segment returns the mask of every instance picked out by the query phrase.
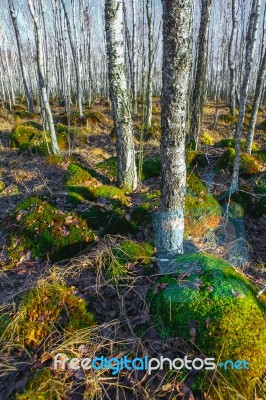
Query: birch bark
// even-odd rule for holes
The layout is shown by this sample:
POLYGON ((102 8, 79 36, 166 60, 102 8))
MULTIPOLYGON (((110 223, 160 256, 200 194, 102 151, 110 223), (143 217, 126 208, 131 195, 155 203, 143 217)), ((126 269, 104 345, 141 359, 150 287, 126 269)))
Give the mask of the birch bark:
POLYGON ((230 114, 234 116, 235 116, 236 100, 236 62, 235 58, 236 56, 235 51, 237 32, 237 25, 236 4, 236 0, 232 0, 232 28, 229 45, 228 62, 230 73, 230 91, 229 95, 230 109, 230 114))
POLYGON ((248 31, 246 39, 246 55, 244 76, 240 94, 239 114, 238 123, 235 136, 236 141, 234 166, 232 179, 231 186, 231 192, 233 193, 238 190, 239 176, 240 165, 241 149, 241 143, 242 133, 245 115, 245 110, 247 99, 252 67, 254 59, 255 45, 257 37, 259 18, 260 14, 261 0, 253 0, 251 10, 248 31))
POLYGON ((132 190, 136 189, 137 185, 137 175, 135 159, 135 155, 132 125, 130 108, 127 90, 127 85, 125 73, 125 62, 123 30, 123 17, 122 0, 106 0, 105 5, 105 13, 106 35, 109 73, 109 85, 110 97, 112 105, 112 110, 117 140, 118 176, 118 185, 132 190))
POLYGON ((192 30, 191 31, 192 4, 192 0, 183 0, 175 1, 163 0, 163 44, 162 89, 161 107, 162 129, 161 147, 162 175, 160 209, 162 215, 161 222, 161 235, 164 236, 163 243, 167 244, 165 251, 171 253, 183 253, 184 220, 184 200, 186 185, 185 141, 187 117, 189 84, 191 60, 191 50, 190 46, 192 30))
POLYGON ((21 72, 24 86, 25 93, 27 100, 27 107, 28 111, 33 113, 34 112, 34 108, 33 101, 28 85, 27 81, 26 72, 23 59, 23 51, 21 39, 18 25, 17 18, 14 5, 13 0, 8 0, 9 2, 9 10, 13 25, 14 28, 18 52, 20 67, 21 72))
POLYGON ((44 63, 43 59, 42 38, 41 27, 39 17, 35 9, 34 5, 33 0, 28 0, 28 4, 30 12, 34 22, 36 42, 37 54, 37 63, 39 86, 42 102, 45 110, 51 138, 53 154, 60 155, 60 151, 58 146, 56 134, 54 124, 52 113, 47 93, 47 89, 44 76, 44 63))

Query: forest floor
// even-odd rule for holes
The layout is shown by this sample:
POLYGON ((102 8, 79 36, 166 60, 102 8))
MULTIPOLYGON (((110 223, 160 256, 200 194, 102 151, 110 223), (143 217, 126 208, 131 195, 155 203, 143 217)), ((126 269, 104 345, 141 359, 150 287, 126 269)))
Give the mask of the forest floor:
MULTIPOLYGON (((106 104, 99 102, 82 121, 77 117, 71 124, 77 145, 69 156, 66 147, 64 159, 58 160, 48 155, 42 156, 29 149, 17 149, 12 143, 10 131, 28 121, 40 122, 38 116, 18 116, 18 112, 0 111, 0 179, 3 185, 0 195, 0 312, 3 321, 13 317, 26 292, 42 283, 54 279, 61 284, 73 289, 74 296, 84 300, 97 322, 89 332, 94 354, 98 354, 102 351, 115 357, 130 353, 136 357, 161 355, 175 357, 197 351, 193 342, 176 338, 162 339, 150 314, 146 298, 149 291, 156 286, 158 276, 154 256, 150 258, 147 266, 143 261, 147 255, 128 259, 126 265, 126 280, 113 280, 100 270, 103 264, 114 248, 126 239, 140 243, 152 242, 152 227, 150 221, 135 227, 134 212, 146 202, 150 205, 149 194, 154 194, 156 208, 160 179, 157 173, 150 172, 150 168, 136 191, 127 195, 126 203, 114 210, 114 200, 120 200, 121 192, 113 196, 97 196, 93 199, 79 198, 77 202, 69 200, 70 190, 66 183, 71 165, 75 164, 87 171, 94 171, 98 180, 102 179, 110 186, 114 185, 115 179, 108 168, 100 168, 99 164, 115 156, 115 141, 111 134, 113 125, 110 110, 106 104), (22 202, 31 197, 50 202, 60 214, 74 219, 83 215, 89 209, 110 213, 115 210, 114 219, 104 220, 105 228, 97 220, 98 214, 88 220, 94 222, 95 241, 72 257, 61 257, 59 261, 35 255, 28 243, 22 249, 20 235, 11 243, 10 235, 20 231, 20 215, 24 216, 24 209, 16 218, 12 216, 22 202), (128 227, 133 220, 134 230, 128 227)), ((189 252, 191 248, 226 259, 260 289, 266 280, 265 212, 256 213, 261 196, 253 189, 263 182, 265 186, 265 153, 265 128, 266 110, 262 109, 259 114, 256 141, 258 158, 248 160, 249 171, 241 174, 240 185, 249 198, 243 197, 234 200, 245 210, 238 221, 245 236, 240 237, 234 217, 222 218, 215 228, 202 233, 195 228, 195 234, 188 235, 185 247, 189 252), (252 161, 259 170, 253 171, 252 161), (239 244, 244 247, 237 253, 239 244)), ((88 399, 101 394, 103 399, 150 399, 184 399, 197 377, 189 373, 186 378, 160 371, 148 377, 143 370, 119 374, 119 379, 109 374, 99 374, 89 378, 80 372, 63 374, 59 371, 52 380, 55 393, 63 392, 68 399, 88 399), (71 396, 65 393, 71 388, 71 396)), ((16 334, 10 335, 0 357, 2 369, 0 376, 0 400, 11 398, 28 386, 32 378, 32 372, 50 370, 52 355, 68 347, 73 348, 73 342, 86 343, 88 332, 83 338, 81 333, 75 337, 75 331, 67 338, 54 327, 39 344, 27 346, 14 346, 10 337, 16 342, 16 334)), ((235 125, 228 118, 228 109, 223 103, 216 109, 215 103, 209 103, 204 111, 203 132, 198 160, 190 168, 188 174, 196 173, 216 201, 230 186, 231 172, 228 168, 228 146, 219 146, 222 140, 232 138, 235 125)), ((153 129, 143 148, 145 159, 159 160, 159 128, 160 114, 159 103, 156 98, 154 106, 153 129)), ((54 106, 55 122, 66 126, 63 107, 54 106)), ((137 133, 141 123, 136 117, 133 125, 137 133)), ((204 397, 195 390, 195 399, 208 398, 206 392, 204 397)), ((140 150, 140 143, 136 132, 136 143, 137 155, 140 150)), ((82 354, 82 345, 75 352, 82 354)), ((13 325, 13 334, 18 329, 13 325)), ((20 399, 35 398, 25 396, 20 399)))

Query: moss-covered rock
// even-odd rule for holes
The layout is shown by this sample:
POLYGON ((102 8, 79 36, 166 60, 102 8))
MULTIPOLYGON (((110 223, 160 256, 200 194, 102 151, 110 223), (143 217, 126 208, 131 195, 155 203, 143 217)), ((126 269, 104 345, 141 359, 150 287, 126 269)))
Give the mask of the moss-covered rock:
POLYGON ((129 276, 132 271, 131 265, 133 264, 150 265, 153 257, 155 253, 154 249, 152 245, 148 243, 140 243, 133 241, 124 241, 111 249, 111 251, 106 254, 104 265, 104 273, 107 279, 110 279, 117 282, 118 281, 129 276))
MULTIPOLYGON (((241 173, 245 176, 250 176, 259 172, 262 170, 262 165, 255 156, 247 154, 248 153, 242 153, 241 156, 240 169, 240 173, 241 173)), ((233 170, 235 155, 235 150, 232 148, 228 148, 225 152, 221 157, 217 165, 218 170, 222 170, 220 169, 232 171, 233 170)))
MULTIPOLYGON (((256 383, 265 371, 266 355, 266 328, 265 311, 256 299, 256 292, 246 278, 235 270, 225 261, 206 254, 193 254, 178 257, 173 267, 173 274, 160 278, 154 289, 149 292, 148 297, 151 313, 162 337, 175 336, 182 337, 185 341, 195 336, 195 343, 202 352, 210 357, 214 357, 217 363, 229 360, 247 360, 250 364, 250 370, 228 370, 219 369, 219 373, 245 398, 249 398, 256 383), (196 325, 196 332, 189 329, 192 323, 196 325)), ((229 391, 228 384, 218 388, 222 392, 220 398, 234 399, 229 391)), ((206 374, 203 384, 205 390, 210 386, 206 374)))
MULTIPOLYGON (((11 147, 20 149, 21 150, 30 150, 38 155, 45 156, 49 155, 49 149, 51 149, 51 141, 49 132, 43 132, 41 125, 33 121, 29 121, 22 124, 16 125, 13 129, 10 135, 10 143, 11 147)), ((68 148, 68 138, 66 132, 57 132, 57 138, 59 149, 62 151, 66 151, 68 148)))
POLYGON ((68 177, 66 182, 68 191, 68 196, 67 201, 77 206, 80 202, 85 200, 94 201, 100 198, 106 199, 116 206, 127 206, 129 202, 124 190, 111 185, 104 184, 105 180, 100 177, 95 171, 91 170, 87 170, 77 164, 70 164, 68 171, 68 177))
POLYGON ((126 219, 126 212, 120 208, 116 208, 111 210, 103 205, 92 205, 89 210, 81 213, 82 218, 86 220, 88 224, 92 229, 97 230, 99 234, 104 235, 108 234, 111 235, 118 235, 116 234, 125 235, 134 232, 134 228, 132 224, 126 219))
MULTIPOLYGON (((223 139, 215 144, 216 147, 223 148, 231 148, 235 149, 236 141, 234 138, 229 138, 227 139, 223 139)), ((243 139, 241 141, 241 150, 244 151, 246 150, 246 141, 247 140, 243 139)), ((252 151, 254 151, 258 150, 258 148, 256 144, 254 142, 252 146, 252 151)))
MULTIPOLYGON (((209 230, 217 227, 221 221, 222 215, 222 210, 220 205, 213 196, 208 194, 206 186, 202 182, 199 177, 194 174, 188 174, 187 179, 187 193, 185 199, 185 235, 187 238, 192 237, 199 237, 205 235, 209 230)), ((131 223, 137 228, 141 226, 149 226, 152 222, 152 214, 159 205, 160 191, 157 190, 143 195, 143 203, 134 209, 131 214, 131 223)))
MULTIPOLYGON (((94 235, 92 230, 88 228, 86 221, 78 217, 73 213, 64 213, 54 207, 50 204, 35 197, 31 197, 18 205, 12 215, 12 217, 19 225, 15 232, 12 232, 11 238, 17 236, 20 244, 21 237, 25 238, 22 244, 23 246, 26 239, 26 247, 24 251, 31 250, 33 257, 38 257, 43 258, 48 257, 55 261, 64 259, 73 256, 82 250, 86 246, 94 240, 94 235)), ((12 251, 12 246, 8 249, 12 251)))
POLYGON ((55 328, 60 330, 64 329, 64 333, 71 333, 77 330, 89 327, 95 324, 93 315, 87 311, 85 300, 80 298, 73 294, 73 288, 70 288, 63 284, 50 282, 47 280, 41 280, 36 287, 29 290, 24 297, 18 307, 16 314, 7 327, 3 337, 13 338, 14 343, 32 347, 39 347, 45 339, 49 336, 55 328))

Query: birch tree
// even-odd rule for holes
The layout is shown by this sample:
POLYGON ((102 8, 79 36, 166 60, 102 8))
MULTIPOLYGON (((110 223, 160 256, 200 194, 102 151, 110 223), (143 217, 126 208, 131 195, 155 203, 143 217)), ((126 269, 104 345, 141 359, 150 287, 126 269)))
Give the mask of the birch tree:
MULTIPOLYGON (((259 108, 265 83, 266 73, 266 48, 265 46, 264 53, 261 60, 257 78, 255 94, 252 109, 250 121, 248 130, 247 134, 246 151, 251 154, 256 122, 259 108)), ((266 9, 265 7, 264 20, 264 38, 266 38, 266 9)), ((263 52, 264 39, 262 42, 262 50, 263 52)))
MULTIPOLYGON (((79 55, 77 43, 75 44, 73 39, 72 37, 71 26, 66 4, 65 0, 61 0, 62 5, 64 10, 69 40, 72 53, 73 60, 75 71, 76 82, 77 94, 79 111, 80 117, 83 117, 82 90, 80 71, 79 55)), ((74 32, 76 36, 76 29, 75 22, 74 23, 74 32)), ((75 17, 74 20, 75 21, 75 17)))
POLYGON ((9 8, 9 10, 12 22, 14 29, 16 40, 18 52, 20 67, 21 72, 24 86, 25 93, 27 101, 27 107, 28 111, 33 113, 34 112, 34 108, 33 101, 28 85, 26 73, 24 64, 23 55, 23 51, 20 33, 18 25, 16 13, 14 5, 13 0, 8 0, 9 8))
POLYGON ((212 2, 212 0, 201 0, 202 9, 201 14, 201 19, 199 33, 199 40, 197 56, 197 63, 194 87, 192 98, 191 120, 190 125, 190 134, 189 141, 192 146, 193 147, 197 148, 199 136, 200 135, 203 109, 205 93, 206 75, 207 64, 208 58, 208 49, 209 27, 210 13, 212 2))
POLYGON ((230 89, 229 93, 230 113, 231 115, 235 116, 236 100, 236 52, 235 52, 237 33, 237 21, 236 4, 236 0, 232 0, 231 5, 232 11, 231 9, 232 15, 232 28, 229 45, 228 59, 228 63, 230 72, 230 89))
POLYGON ((47 93, 47 90, 44 73, 43 47, 42 42, 42 36, 40 19, 39 14, 35 8, 33 0, 28 0, 28 4, 31 15, 34 23, 36 43, 37 55, 37 62, 38 76, 40 95, 41 99, 45 112, 50 133, 52 145, 52 150, 54 155, 60 155, 60 151, 58 146, 56 134, 54 124, 52 113, 47 93))
POLYGON ((153 84, 153 36, 152 13, 152 4, 151 0, 146 0, 146 9, 148 28, 148 68, 147 85, 146 102, 145 125, 146 129, 151 127, 152 119, 152 106, 153 84))
POLYGON ((108 61, 109 79, 109 85, 110 97, 112 105, 112 110, 117 142, 118 176, 118 185, 132 190, 136 189, 137 185, 137 172, 136 168, 132 124, 129 100, 127 90, 127 83, 125 73, 125 62, 123 28, 123 17, 122 0, 105 0, 105 14, 106 36, 108 61))
POLYGON ((257 37, 258 26, 260 13, 261 0, 253 0, 252 3, 249 22, 248 30, 246 38, 246 51, 245 68, 243 80, 240 94, 239 115, 237 127, 235 137, 236 141, 234 166, 232 179, 231 186, 231 192, 233 193, 238 190, 239 174, 240 167, 241 147, 241 143, 242 133, 245 115, 245 111, 251 74, 252 67, 254 59, 255 45, 257 37))
POLYGON ((162 174, 160 208, 160 234, 162 237, 162 244, 163 250, 170 254, 183 253, 184 217, 184 200, 186 185, 185 138, 186 132, 188 92, 189 86, 191 58, 191 50, 190 45, 192 29, 191 31, 192 0, 163 0, 163 47, 162 86, 161 110, 162 126, 161 151, 162 169, 162 174))

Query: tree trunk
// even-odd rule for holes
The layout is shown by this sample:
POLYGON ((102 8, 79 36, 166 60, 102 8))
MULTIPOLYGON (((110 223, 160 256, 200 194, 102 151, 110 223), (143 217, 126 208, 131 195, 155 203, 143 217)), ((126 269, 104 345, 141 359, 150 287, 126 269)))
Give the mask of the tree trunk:
POLYGON ((49 102, 44 76, 44 63, 43 59, 42 38, 41 27, 39 18, 36 12, 33 4, 33 0, 28 0, 29 9, 33 19, 34 23, 36 40, 37 56, 37 65, 38 71, 39 87, 43 104, 45 111, 51 137, 53 154, 60 155, 60 151, 58 145, 57 140, 51 108, 49 102))
POLYGON ((83 111, 82 96, 83 98, 82 91, 82 87, 81 83, 80 70, 78 52, 76 49, 72 36, 71 29, 71 27, 66 5, 65 0, 61 0, 62 5, 64 10, 65 19, 66 19, 68 33, 70 45, 72 53, 76 78, 77 95, 79 111, 80 117, 83 117, 83 111))
POLYGON ((257 35, 260 12, 261 0, 253 0, 250 16, 248 31, 246 39, 246 58, 244 76, 240 96, 239 115, 237 128, 235 136, 236 142, 234 167, 232 180, 231 185, 231 192, 233 193, 238 190, 239 172, 240 168, 241 146, 242 131, 244 122, 245 114, 245 109, 248 95, 248 91, 252 67, 255 49, 255 46, 257 35))
MULTIPOLYGON (((257 117, 258 111, 260 104, 265 83, 266 73, 266 49, 264 49, 264 54, 261 61, 260 66, 258 73, 255 93, 251 116, 248 130, 247 137, 246 149, 247 153, 251 154, 252 150, 252 146, 254 137, 255 128, 257 117)), ((266 18, 264 18, 265 21, 264 26, 264 38, 266 34, 266 18)), ((265 17, 266 15, 266 7, 265 9, 265 17)), ((261 50, 263 51, 263 44, 261 50)))
POLYGON ((201 129, 202 116, 203 110, 205 93, 206 75, 207 63, 208 57, 209 27, 210 13, 212 2, 212 0, 201 0, 202 8, 200 27, 199 34, 199 41, 197 57, 197 63, 195 80, 193 93, 192 98, 192 106, 191 115, 190 132, 189 143, 193 148, 197 148, 201 129))
POLYGON ((118 175, 118 185, 132 190, 136 189, 137 185, 137 175, 135 159, 135 155, 132 125, 130 108, 127 90, 127 84, 125 74, 125 59, 124 48, 123 25, 123 19, 122 0, 106 0, 105 5, 105 12, 106 34, 108 60, 110 97, 112 105, 112 109, 117 141, 118 175))
POLYGON ((160 207, 160 211, 155 217, 155 223, 158 222, 155 233, 160 239, 157 247, 159 255, 172 255, 183 252, 184 218, 184 200, 186 185, 185 142, 188 104, 188 98, 191 58, 191 50, 190 46, 192 30, 191 31, 192 0, 185 0, 175 1, 163 0, 163 55, 162 78, 163 82, 161 104, 162 133, 161 144, 162 176, 160 207))
POLYGON ((153 79, 153 34, 152 17, 151 0, 146 0, 146 8, 148 27, 148 71, 147 84, 146 103, 145 124, 145 128, 149 128, 151 127, 152 119, 152 111, 153 79))
POLYGON ((228 61, 229 68, 230 72, 230 91, 229 95, 230 109, 230 114, 234 116, 235 116, 236 100, 236 60, 235 62, 236 54, 235 49, 236 43, 237 31, 237 27, 236 4, 236 0, 232 0, 232 28, 229 46, 228 61))
POLYGON ((19 60, 22 77, 24 86, 25 93, 27 100, 27 107, 28 111, 33 113, 34 111, 34 107, 32 97, 30 93, 30 91, 28 87, 25 69, 22 55, 23 51, 20 34, 17 21, 17 17, 15 11, 13 0, 9 0, 9 10, 13 25, 15 33, 16 40, 18 51, 19 60))

